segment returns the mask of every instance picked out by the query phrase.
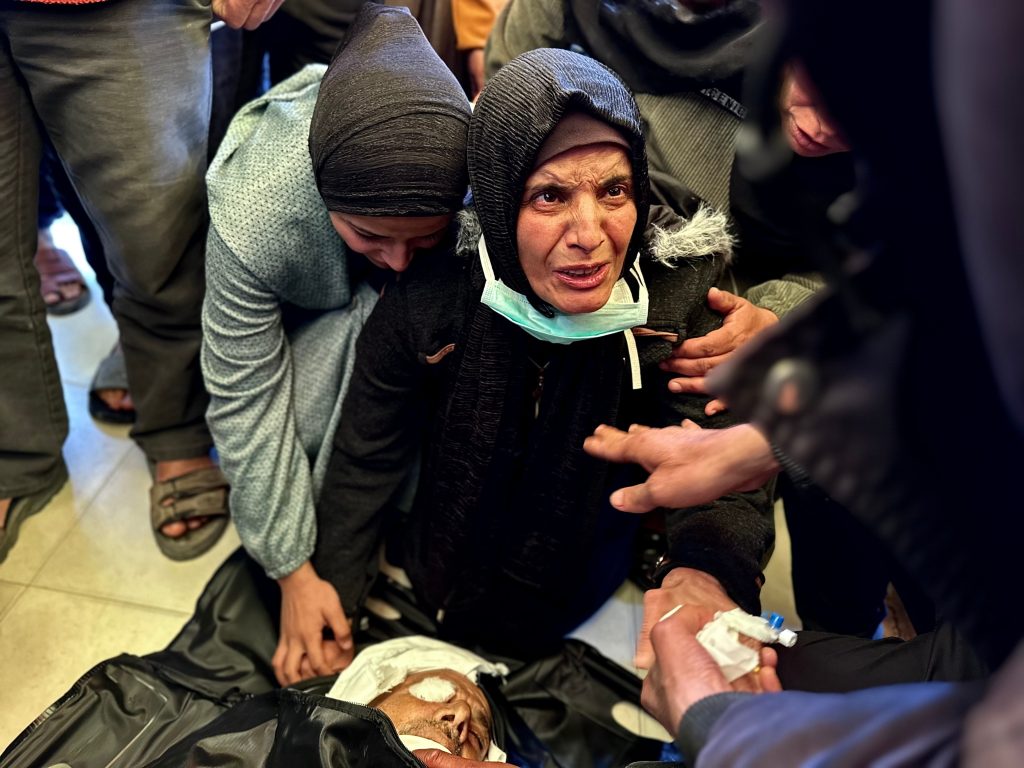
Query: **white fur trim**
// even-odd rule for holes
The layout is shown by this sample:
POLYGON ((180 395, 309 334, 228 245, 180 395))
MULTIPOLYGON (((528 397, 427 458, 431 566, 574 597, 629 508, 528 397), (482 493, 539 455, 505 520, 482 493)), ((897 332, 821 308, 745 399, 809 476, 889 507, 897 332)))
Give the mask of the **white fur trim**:
POLYGON ((701 205, 693 216, 678 228, 671 231, 654 226, 650 250, 653 258, 665 266, 676 267, 682 261, 714 255, 724 259, 728 264, 732 256, 733 239, 729 232, 727 217, 708 206, 701 205))

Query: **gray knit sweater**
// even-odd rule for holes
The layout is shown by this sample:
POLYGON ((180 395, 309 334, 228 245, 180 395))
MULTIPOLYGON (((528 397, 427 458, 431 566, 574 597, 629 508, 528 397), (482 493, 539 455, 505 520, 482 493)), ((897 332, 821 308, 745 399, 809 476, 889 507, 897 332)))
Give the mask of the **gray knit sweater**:
POLYGON ((207 248, 207 291, 203 309, 202 370, 212 399, 207 416, 224 471, 231 482, 231 514, 243 544, 273 579, 289 574, 311 556, 316 537, 314 502, 322 477, 321 447, 331 440, 352 363, 354 341, 377 298, 368 286, 351 288, 346 246, 335 232, 315 184, 307 146, 310 121, 325 66, 311 65, 243 108, 234 119, 207 176, 211 222, 207 248))

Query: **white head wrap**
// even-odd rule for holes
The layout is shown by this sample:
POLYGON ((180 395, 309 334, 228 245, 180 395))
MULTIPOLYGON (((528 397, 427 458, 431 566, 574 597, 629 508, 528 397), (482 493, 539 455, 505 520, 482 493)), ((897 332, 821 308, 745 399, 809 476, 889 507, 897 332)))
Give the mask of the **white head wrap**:
MULTIPOLYGON (((448 643, 424 636, 411 636, 384 641, 368 647, 359 652, 350 666, 341 672, 327 696, 336 699, 364 705, 399 685, 411 674, 438 669, 450 670, 464 675, 474 683, 478 682, 481 673, 497 676, 506 676, 510 670, 503 664, 494 664, 473 653, 448 643)), ((486 760, 503 763, 506 757, 492 740, 486 760)))

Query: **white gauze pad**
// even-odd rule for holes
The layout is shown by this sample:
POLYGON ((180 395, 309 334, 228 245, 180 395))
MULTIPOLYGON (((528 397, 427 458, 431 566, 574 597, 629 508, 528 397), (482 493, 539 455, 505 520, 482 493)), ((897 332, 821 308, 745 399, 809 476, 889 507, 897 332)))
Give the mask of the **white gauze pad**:
POLYGON ((410 695, 425 702, 440 703, 449 701, 456 693, 455 685, 450 681, 440 677, 428 677, 408 688, 410 695))

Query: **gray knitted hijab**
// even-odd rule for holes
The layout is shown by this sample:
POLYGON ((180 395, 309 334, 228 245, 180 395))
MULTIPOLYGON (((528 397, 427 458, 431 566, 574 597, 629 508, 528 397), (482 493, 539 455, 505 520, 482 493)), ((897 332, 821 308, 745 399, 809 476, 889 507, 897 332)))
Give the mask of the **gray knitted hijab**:
MULTIPOLYGON (((468 157, 470 179, 477 212, 487 238, 488 250, 497 276, 516 291, 528 297, 536 308, 550 316, 554 311, 533 292, 520 265, 516 243, 516 229, 523 190, 539 150, 563 116, 573 112, 584 112, 618 129, 630 145, 637 221, 627 254, 636 254, 642 243, 649 210, 648 170, 640 116, 634 98, 616 74, 596 60, 563 49, 537 49, 519 56, 500 69, 488 83, 478 101, 470 124, 468 157)), ((627 258, 624 270, 631 264, 627 258)))
POLYGON ((470 108, 461 86, 434 51, 407 8, 368 4, 361 10, 324 75, 310 127, 309 146, 317 186, 329 210, 359 215, 396 216, 428 216, 453 212, 459 208, 467 188, 465 157, 470 108))

